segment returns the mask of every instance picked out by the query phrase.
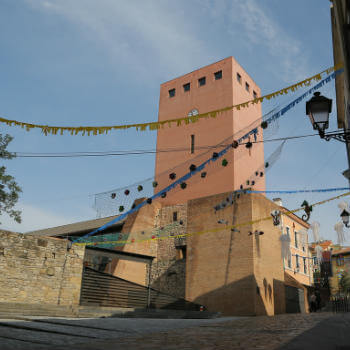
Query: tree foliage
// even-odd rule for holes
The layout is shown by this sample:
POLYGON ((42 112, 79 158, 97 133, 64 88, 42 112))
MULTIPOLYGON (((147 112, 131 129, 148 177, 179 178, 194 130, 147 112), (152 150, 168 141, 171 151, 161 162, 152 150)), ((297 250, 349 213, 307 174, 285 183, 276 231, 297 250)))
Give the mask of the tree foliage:
MULTIPOLYGON (((20 223, 21 221, 21 212, 13 209, 17 202, 19 197, 19 193, 22 192, 21 188, 19 187, 14 178, 10 175, 6 174, 6 167, 2 165, 0 168, 0 215, 7 213, 11 217, 17 222, 20 223)), ((8 134, 4 135, 0 134, 0 158, 5 159, 11 159, 17 156, 15 155, 17 154, 7 151, 7 145, 11 142, 13 138, 8 134)))

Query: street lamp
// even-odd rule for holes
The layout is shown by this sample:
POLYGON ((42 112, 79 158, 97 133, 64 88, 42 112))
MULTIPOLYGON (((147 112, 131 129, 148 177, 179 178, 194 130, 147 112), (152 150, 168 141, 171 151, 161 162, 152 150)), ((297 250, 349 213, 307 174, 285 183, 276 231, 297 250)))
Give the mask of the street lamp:
POLYGON ((332 100, 325 97, 320 94, 320 92, 315 92, 313 97, 306 103, 306 113, 309 117, 314 130, 318 130, 320 137, 323 138, 325 137, 325 131, 329 126, 329 113, 331 113, 332 107, 332 100))
POLYGON ((349 224, 349 219, 350 213, 344 209, 342 213, 340 215, 345 226, 346 227, 350 227, 348 224, 349 224))
POLYGON ((306 103, 306 113, 309 117, 314 130, 318 131, 321 138, 327 140, 334 139, 342 142, 349 143, 350 139, 350 130, 346 130, 341 132, 331 132, 327 133, 325 132, 329 126, 329 115, 332 110, 332 99, 328 99, 328 98, 321 95, 320 92, 315 92, 313 97, 308 101, 306 103))

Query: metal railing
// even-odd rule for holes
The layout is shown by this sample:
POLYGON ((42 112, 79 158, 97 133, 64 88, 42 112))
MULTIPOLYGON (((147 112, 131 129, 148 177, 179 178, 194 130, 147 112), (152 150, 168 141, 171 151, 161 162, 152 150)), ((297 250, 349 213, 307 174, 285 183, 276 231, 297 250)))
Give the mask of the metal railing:
POLYGON ((349 302, 350 304, 350 298, 347 296, 333 296, 332 298, 331 296, 332 311, 336 313, 343 312, 348 312, 350 311, 350 307, 349 302))

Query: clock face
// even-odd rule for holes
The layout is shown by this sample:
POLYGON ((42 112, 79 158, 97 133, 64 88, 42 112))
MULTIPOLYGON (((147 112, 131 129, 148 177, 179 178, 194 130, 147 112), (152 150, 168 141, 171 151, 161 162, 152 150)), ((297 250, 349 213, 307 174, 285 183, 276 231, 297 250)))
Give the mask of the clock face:
POLYGON ((188 113, 188 117, 195 116, 199 114, 198 110, 197 109, 193 109, 188 113))

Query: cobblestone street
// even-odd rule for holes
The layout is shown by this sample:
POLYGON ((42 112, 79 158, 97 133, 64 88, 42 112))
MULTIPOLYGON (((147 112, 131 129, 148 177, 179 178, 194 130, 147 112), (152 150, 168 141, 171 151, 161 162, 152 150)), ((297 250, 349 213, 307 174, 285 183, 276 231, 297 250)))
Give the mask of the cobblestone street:
POLYGON ((273 317, 264 316, 247 318, 236 320, 206 324, 191 328, 168 331, 133 337, 119 338, 114 340, 77 345, 73 349, 114 349, 127 350, 131 349, 174 350, 196 349, 205 350, 220 349, 224 350, 253 349, 289 349, 305 349, 305 345, 311 349, 350 349, 349 327, 350 317, 342 315, 334 315, 330 313, 318 313, 314 314, 296 314, 280 315, 273 317))

